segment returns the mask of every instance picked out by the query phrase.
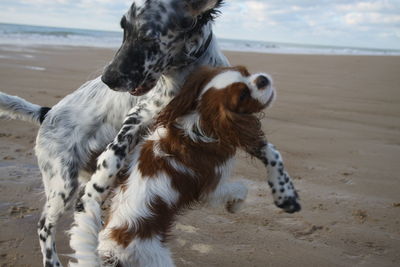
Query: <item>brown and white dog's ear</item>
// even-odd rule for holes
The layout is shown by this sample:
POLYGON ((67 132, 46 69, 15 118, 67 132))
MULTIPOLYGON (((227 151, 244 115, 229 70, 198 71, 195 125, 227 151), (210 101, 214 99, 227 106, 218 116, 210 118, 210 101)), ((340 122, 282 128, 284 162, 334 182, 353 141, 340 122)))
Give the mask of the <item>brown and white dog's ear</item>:
POLYGON ((223 0, 185 0, 185 3, 187 8, 191 15, 195 17, 200 15, 204 13, 217 8, 221 6, 223 2, 223 0))
POLYGON ((186 82, 184 84, 180 92, 163 110, 159 115, 157 119, 157 124, 166 125, 174 122, 178 118, 188 114, 196 109, 199 95, 206 84, 216 75, 223 69, 221 68, 199 67, 194 73, 190 75, 186 82))

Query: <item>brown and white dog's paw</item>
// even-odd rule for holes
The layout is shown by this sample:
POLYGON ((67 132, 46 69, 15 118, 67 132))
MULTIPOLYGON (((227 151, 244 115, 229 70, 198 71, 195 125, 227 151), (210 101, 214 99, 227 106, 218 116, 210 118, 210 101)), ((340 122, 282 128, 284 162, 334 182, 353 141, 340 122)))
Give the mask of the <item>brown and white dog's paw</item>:
POLYGON ((230 213, 236 213, 241 209, 244 202, 244 200, 242 199, 235 199, 231 201, 228 201, 226 204, 226 210, 230 213))
POLYGON ((248 193, 248 189, 247 188, 243 183, 239 182, 229 183, 229 185, 231 197, 226 203, 225 207, 227 211, 231 213, 235 213, 239 211, 241 209, 246 198, 248 193))

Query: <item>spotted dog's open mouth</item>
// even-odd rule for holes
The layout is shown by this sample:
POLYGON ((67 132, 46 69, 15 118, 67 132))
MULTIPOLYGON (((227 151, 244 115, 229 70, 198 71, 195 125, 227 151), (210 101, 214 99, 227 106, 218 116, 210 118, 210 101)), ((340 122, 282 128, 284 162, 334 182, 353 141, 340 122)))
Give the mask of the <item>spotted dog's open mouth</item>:
POLYGON ((130 94, 134 96, 141 96, 149 92, 152 88, 153 87, 140 86, 139 87, 132 89, 134 90, 129 91, 130 94))

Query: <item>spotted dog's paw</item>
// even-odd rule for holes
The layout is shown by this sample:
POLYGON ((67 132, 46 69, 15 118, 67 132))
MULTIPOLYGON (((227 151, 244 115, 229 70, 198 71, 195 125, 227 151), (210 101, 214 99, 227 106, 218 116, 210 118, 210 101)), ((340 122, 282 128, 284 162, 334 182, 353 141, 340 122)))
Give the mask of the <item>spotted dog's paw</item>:
POLYGON ((285 171, 282 179, 282 176, 278 178, 279 182, 275 184, 272 188, 273 196, 274 194, 275 205, 283 210, 288 213, 292 213, 297 212, 301 210, 301 206, 299 203, 299 197, 297 192, 288 174, 285 171))
POLYGON ((283 210, 288 213, 292 213, 297 212, 301 210, 301 206, 299 203, 299 197, 297 192, 290 178, 285 171, 283 176, 279 176, 276 182, 271 182, 269 183, 271 187, 274 199, 275 205, 283 210))
POLYGON ((298 202, 298 198, 296 193, 296 196, 285 197, 282 203, 275 202, 276 206, 282 209, 286 212, 289 213, 293 213, 298 212, 301 210, 301 206, 298 202))
POLYGON ((269 175, 268 183, 271 189, 273 196, 275 205, 282 209, 286 212, 291 213, 297 212, 301 210, 301 207, 299 203, 299 199, 298 195, 291 178, 285 170, 282 158, 279 151, 271 144, 268 144, 266 151, 268 173, 269 175))
POLYGON ((87 203, 92 199, 87 195, 89 194, 82 194, 82 196, 78 198, 75 204, 75 212, 85 212, 85 210, 87 203))
POLYGON ((78 199, 75 205, 75 212, 83 212, 85 210, 83 202, 81 198, 79 199, 78 199))
POLYGON ((82 189, 79 193, 78 197, 75 203, 75 212, 84 212, 85 210, 84 203, 82 199, 85 193, 84 189, 82 189))

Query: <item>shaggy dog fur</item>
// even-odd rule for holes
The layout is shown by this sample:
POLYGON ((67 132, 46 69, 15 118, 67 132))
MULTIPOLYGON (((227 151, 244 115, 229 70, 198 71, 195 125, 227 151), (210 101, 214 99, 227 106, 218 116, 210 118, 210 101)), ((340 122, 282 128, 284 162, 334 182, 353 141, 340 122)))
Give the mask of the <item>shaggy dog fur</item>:
MULTIPOLYGON (((116 266, 148 266, 161 267, 174 266, 170 253, 165 244, 167 236, 177 214, 187 207, 200 202, 205 202, 214 205, 225 205, 228 211, 232 213, 238 211, 247 195, 247 189, 241 182, 228 182, 237 148, 249 151, 256 149, 264 143, 264 137, 260 122, 254 114, 269 106, 275 94, 272 82, 268 75, 260 73, 252 75, 244 67, 222 68, 208 68, 204 67, 192 74, 176 98, 170 102, 157 118, 153 132, 138 144, 130 158, 128 176, 127 180, 117 188, 105 226, 98 237, 101 226, 100 214, 101 194, 107 194, 107 190, 100 192, 88 184, 81 201, 87 211, 83 210, 75 214, 75 225, 71 231, 71 245, 76 251, 75 257, 79 261, 71 266, 107 265, 116 266)), ((277 162, 276 166, 269 165, 269 173, 282 171, 279 177, 269 176, 269 182, 273 184, 278 180, 280 185, 275 193, 279 199, 297 199, 297 194, 287 174, 283 172, 283 166, 279 153, 274 156, 277 162)))
MULTIPOLYGON (((212 31, 212 22, 223 0, 134 0, 127 13, 122 17, 121 26, 124 31, 123 43, 112 61, 105 70, 102 76, 88 82, 50 109, 32 104, 18 97, 0 93, 0 114, 41 124, 36 141, 35 149, 43 179, 46 196, 46 201, 38 226, 38 233, 44 266, 61 266, 56 252, 55 237, 56 225, 66 209, 74 205, 80 183, 85 183, 92 179, 91 186, 100 193, 105 190, 123 165, 125 156, 141 139, 142 130, 149 126, 158 112, 178 93, 188 74, 200 66, 229 66, 228 62, 219 49, 212 31), (98 160, 96 165, 96 158, 103 152, 98 160)), ((274 147, 264 141, 260 147, 248 152, 258 158, 265 164, 276 163, 274 147)), ((289 212, 294 212, 297 203, 295 199, 283 200, 275 197, 275 204, 289 212)))

